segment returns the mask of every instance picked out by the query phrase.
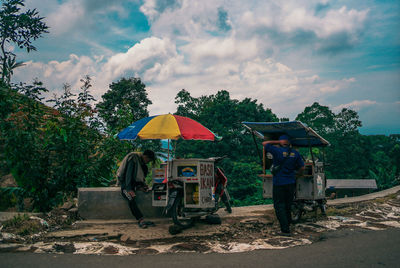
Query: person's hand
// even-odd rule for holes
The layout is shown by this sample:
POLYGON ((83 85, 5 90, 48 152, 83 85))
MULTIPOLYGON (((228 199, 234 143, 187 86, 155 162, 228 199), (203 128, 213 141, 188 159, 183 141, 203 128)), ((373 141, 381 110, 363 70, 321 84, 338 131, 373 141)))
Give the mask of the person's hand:
POLYGON ((305 168, 303 167, 300 168, 300 169, 296 171, 296 175, 295 173, 296 178, 299 178, 304 176, 304 172, 305 168))
POLYGON ((264 148, 267 143, 267 141, 263 141, 262 144, 264 148))
POLYGON ((132 191, 127 191, 127 192, 133 199, 136 195, 135 192, 131 190, 132 191))

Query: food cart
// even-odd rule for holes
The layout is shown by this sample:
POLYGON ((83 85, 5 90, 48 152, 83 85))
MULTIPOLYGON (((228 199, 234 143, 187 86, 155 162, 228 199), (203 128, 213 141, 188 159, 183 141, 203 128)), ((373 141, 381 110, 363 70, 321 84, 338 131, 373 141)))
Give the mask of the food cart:
MULTIPOLYGON (((277 140, 279 136, 284 134, 289 136, 293 148, 297 149, 304 148, 309 148, 310 159, 305 160, 305 168, 304 175, 296 179, 296 187, 294 207, 292 208, 293 214, 293 220, 299 220, 301 216, 305 211, 316 210, 318 206, 324 214, 326 201, 325 196, 326 180, 324 170, 324 154, 320 151, 322 157, 317 158, 313 150, 316 147, 325 147, 330 145, 328 141, 323 138, 312 129, 308 127, 300 121, 291 121, 289 122, 243 122, 242 124, 252 133, 253 137, 257 136, 263 140, 277 140)), ((268 153, 266 154, 263 147, 262 159, 263 173, 259 175, 263 180, 263 198, 272 198, 272 176, 270 169, 272 162, 272 155, 268 153)))
POLYGON ((219 208, 219 200, 222 200, 226 207, 228 214, 232 212, 229 200, 230 200, 229 194, 226 188, 227 183, 227 179, 222 170, 216 166, 216 163, 225 157, 214 158, 200 159, 196 158, 186 159, 175 159, 168 161, 159 168, 153 170, 153 180, 152 205, 158 207, 165 207, 165 212, 171 211, 172 218, 175 224, 185 228, 191 226, 196 218, 204 216, 212 223, 219 223, 221 218, 215 213, 219 208))
POLYGON ((214 188, 215 184, 214 177, 214 160, 210 159, 175 159, 169 161, 161 167, 153 170, 153 192, 152 205, 155 206, 165 207, 167 205, 168 195, 167 185, 165 182, 168 175, 168 181, 179 181, 182 185, 184 197, 183 201, 186 208, 215 208, 215 203, 214 188))

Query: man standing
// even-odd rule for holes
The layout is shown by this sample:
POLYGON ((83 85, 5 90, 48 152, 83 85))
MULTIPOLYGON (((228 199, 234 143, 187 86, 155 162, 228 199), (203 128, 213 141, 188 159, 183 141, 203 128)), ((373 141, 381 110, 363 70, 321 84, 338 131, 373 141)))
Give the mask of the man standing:
POLYGON ((136 196, 135 191, 139 190, 148 191, 148 187, 145 182, 148 171, 147 165, 150 161, 154 162, 156 158, 154 152, 150 150, 146 150, 142 153, 134 152, 127 154, 121 163, 121 164, 117 172, 117 176, 121 186, 121 194, 128 202, 129 207, 133 215, 138 221, 138 225, 142 228, 146 228, 155 224, 149 221, 145 221, 142 213, 136 203, 135 198, 136 196))
POLYGON ((271 153, 273 157, 273 165, 274 169, 273 180, 273 199, 275 212, 280 224, 282 235, 289 236, 291 235, 289 226, 291 222, 291 207, 295 193, 296 181, 296 172, 298 171, 302 172, 304 169, 304 163, 299 153, 295 150, 291 148, 289 138, 287 135, 281 135, 278 140, 273 140, 265 141, 262 143, 265 149, 265 151, 271 153))

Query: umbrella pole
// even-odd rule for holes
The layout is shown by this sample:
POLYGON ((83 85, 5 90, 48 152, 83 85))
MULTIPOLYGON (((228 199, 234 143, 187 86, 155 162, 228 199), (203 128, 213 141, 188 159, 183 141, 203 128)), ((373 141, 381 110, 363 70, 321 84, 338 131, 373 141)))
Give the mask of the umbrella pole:
POLYGON ((170 148, 169 150, 170 143, 170 139, 168 139, 168 151, 167 166, 167 173, 166 171, 167 175, 167 182, 169 179, 169 174, 170 176, 169 172, 170 158, 170 148))
POLYGON ((176 157, 176 152, 177 140, 175 140, 175 143, 173 153, 173 157, 176 157))
POLYGON ((170 139, 168 139, 168 160, 169 162, 170 154, 170 147, 169 149, 170 145, 170 139))
POLYGON ((163 183, 167 183, 169 179, 168 180, 169 176, 169 167, 170 163, 168 162, 170 162, 169 155, 170 155, 169 150, 169 144, 170 140, 168 138, 168 155, 166 169, 165 175, 166 173, 166 177, 163 182, 163 183))

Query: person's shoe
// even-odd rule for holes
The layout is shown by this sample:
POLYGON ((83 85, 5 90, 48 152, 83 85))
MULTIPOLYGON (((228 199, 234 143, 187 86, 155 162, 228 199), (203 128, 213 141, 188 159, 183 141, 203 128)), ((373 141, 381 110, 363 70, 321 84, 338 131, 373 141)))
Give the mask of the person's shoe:
POLYGON ((154 222, 148 221, 143 221, 141 222, 145 224, 143 225, 150 226, 155 226, 154 222))
POLYGON ((302 208, 302 209, 306 211, 311 212, 314 210, 311 206, 307 205, 304 204, 302 208))
POLYGON ((175 235, 178 234, 182 232, 183 228, 174 224, 175 225, 171 225, 169 228, 169 232, 171 235, 175 235))
POLYGON ((146 226, 145 221, 139 221, 138 224, 139 227, 144 229, 147 228, 147 224, 146 226))
POLYGON ((282 232, 278 233, 278 235, 287 237, 291 237, 291 235, 292 237, 291 232, 282 232))

